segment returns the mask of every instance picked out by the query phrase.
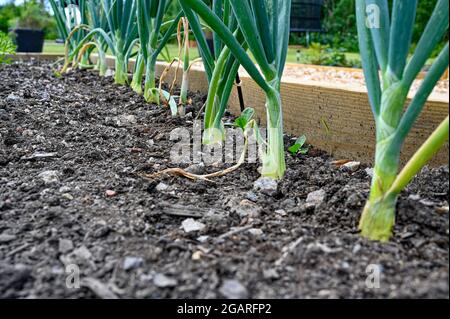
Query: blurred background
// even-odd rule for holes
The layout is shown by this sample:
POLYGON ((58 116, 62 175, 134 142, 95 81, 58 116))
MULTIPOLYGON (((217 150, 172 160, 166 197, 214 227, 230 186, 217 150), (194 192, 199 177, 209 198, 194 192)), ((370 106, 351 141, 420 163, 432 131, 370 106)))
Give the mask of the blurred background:
MULTIPOLYGON (((355 21, 355 0, 293 0, 293 9, 292 24, 309 19, 315 19, 312 12, 295 9, 296 5, 303 9, 310 5, 318 7, 319 21, 314 22, 314 27, 297 28, 291 33, 288 63, 298 63, 322 65, 352 67, 360 67, 360 62, 355 21)), ((52 17, 51 7, 48 0, 0 0, 0 32, 14 36, 11 31, 18 29, 25 29, 42 30, 45 41, 43 45, 43 53, 64 53, 62 40, 58 41, 59 35, 57 30, 56 23, 52 17)), ((419 0, 419 4, 413 41, 416 43, 424 29, 437 0, 419 0)), ((171 13, 174 17, 179 9, 177 1, 172 1, 171 13)), ((176 55, 177 49, 175 43, 172 43, 169 51, 176 55)), ((435 55, 441 50, 447 39, 443 39, 442 46, 436 48, 435 55)), ((198 55, 193 53, 191 59, 196 59, 198 55)), ((39 36, 36 32, 34 37, 39 36)))

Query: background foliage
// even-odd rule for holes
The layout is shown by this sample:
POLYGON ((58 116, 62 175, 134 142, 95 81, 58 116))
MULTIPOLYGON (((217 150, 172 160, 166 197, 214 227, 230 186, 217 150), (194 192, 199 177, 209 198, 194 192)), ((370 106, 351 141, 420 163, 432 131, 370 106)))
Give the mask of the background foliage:
MULTIPOLYGON (((323 24, 324 33, 311 33, 311 42, 319 43, 323 45, 327 45, 335 49, 343 49, 349 52, 358 52, 358 47, 355 10, 355 0, 325 0, 324 6, 322 10, 323 24)), ((417 42, 426 25, 438 0, 419 0, 415 27, 414 28, 413 42, 417 42)), ((299 35, 291 35, 291 44, 307 45, 304 34, 299 35)), ((436 50, 436 54, 443 48, 441 47, 436 50)), ((442 45, 446 43, 446 39, 442 41, 442 45)), ((392 5, 393 0, 389 0, 390 4, 392 5)))
POLYGON ((56 28, 56 23, 53 18, 47 10, 46 1, 29 0, 19 5, 15 5, 14 1, 10 1, 10 2, 0 6, 0 31, 7 33, 12 29, 17 27, 43 29, 44 30, 46 39, 56 39, 58 35, 56 28))

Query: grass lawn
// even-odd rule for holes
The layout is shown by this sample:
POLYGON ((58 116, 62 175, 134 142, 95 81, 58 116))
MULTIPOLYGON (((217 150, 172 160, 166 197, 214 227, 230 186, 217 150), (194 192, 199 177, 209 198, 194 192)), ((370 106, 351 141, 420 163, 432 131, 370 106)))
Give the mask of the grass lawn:
MULTIPOLYGON (((56 43, 53 41, 46 41, 44 45, 44 53, 57 53, 64 54, 64 45, 56 43)), ((287 63, 297 63, 297 49, 294 47, 290 47, 288 52, 287 63)), ((172 59, 178 56, 178 49, 177 45, 173 44, 169 44, 167 47, 169 54, 172 59)), ((190 60, 198 59, 199 55, 197 48, 191 48, 190 60)), ((360 60, 360 57, 358 53, 346 53, 347 59, 352 60, 360 60)), ((307 55, 310 49, 302 49, 302 54, 307 55)), ((164 55, 161 55, 160 58, 161 60, 165 60, 164 55)), ((300 63, 304 63, 301 56, 300 63)))
POLYGON ((53 41, 45 41, 43 51, 43 53, 62 54, 64 54, 64 45, 62 44, 57 43, 53 41))
MULTIPOLYGON (((64 45, 59 43, 55 43, 54 41, 45 41, 43 51, 43 53, 60 54, 64 54, 64 45)), ((169 54, 172 59, 178 56, 178 49, 177 45, 171 44, 170 43, 167 47, 169 54)), ((198 52, 196 48, 193 48, 190 56, 191 60, 198 58, 199 56, 198 52)), ((161 60, 165 60, 164 55, 161 55, 160 58, 161 60)))

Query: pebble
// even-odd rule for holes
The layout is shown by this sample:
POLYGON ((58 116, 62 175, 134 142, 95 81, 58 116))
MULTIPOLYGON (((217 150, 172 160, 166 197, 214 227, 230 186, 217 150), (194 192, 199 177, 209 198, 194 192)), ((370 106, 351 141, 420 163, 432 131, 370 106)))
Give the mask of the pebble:
POLYGON ((278 188, 278 182, 273 179, 266 177, 260 177, 259 179, 254 182, 253 189, 254 191, 258 191, 265 194, 272 196, 277 192, 278 188))
POLYGON ((195 221, 193 218, 187 218, 189 219, 185 219, 182 223, 182 226, 183 230, 187 233, 204 230, 203 229, 207 226, 206 225, 200 222, 195 221))
POLYGON ((209 240, 209 236, 205 235, 203 236, 201 236, 197 238, 197 241, 201 242, 199 243, 203 243, 207 242, 208 238, 209 240))
POLYGON ((27 157, 26 156, 21 159, 28 160, 34 160, 52 158, 57 156, 57 152, 36 152, 31 155, 27 157))
POLYGON ((44 171, 37 176, 43 180, 45 184, 49 184, 56 183, 59 181, 59 176, 58 171, 51 170, 47 171, 44 171))
POLYGON ((247 199, 253 202, 257 202, 258 198, 258 196, 253 192, 248 192, 246 195, 246 199, 247 199))
POLYGON ((356 172, 360 167, 361 163, 359 162, 352 161, 347 163, 342 166, 343 169, 352 172, 356 172))
POLYGON ((17 237, 15 235, 7 234, 0 234, 0 243, 7 243, 12 241, 16 239, 17 237))
POLYGON ((69 253, 69 252, 73 250, 74 246, 72 241, 68 239, 60 239, 59 242, 58 247, 58 251, 63 254, 69 253))
POLYGON ((120 127, 136 124, 137 122, 137 120, 135 116, 133 115, 128 115, 124 114, 124 115, 117 116, 115 119, 116 125, 120 127))
POLYGON ((114 70, 108 68, 105 73, 105 77, 113 77, 115 73, 114 70))
POLYGON ((423 199, 424 200, 420 200, 420 203, 425 206, 431 207, 435 206, 435 203, 434 202, 429 200, 423 199))
POLYGON ((73 253, 76 256, 81 259, 87 260, 91 259, 92 255, 90 251, 88 250, 86 246, 81 246, 81 247, 74 250, 73 253))
POLYGON ((275 214, 282 216, 286 216, 287 214, 287 212, 283 209, 278 209, 280 210, 275 210, 275 214))
POLYGON ((22 103, 24 100, 23 98, 18 96, 13 93, 9 94, 6 98, 6 102, 16 104, 22 103))
POLYGON ((256 237, 259 237, 263 235, 263 231, 260 229, 256 228, 252 228, 247 231, 252 235, 256 237))
POLYGON ((134 269, 140 267, 144 262, 143 258, 139 257, 133 257, 129 256, 125 258, 123 264, 123 269, 126 270, 134 269))
POLYGON ((362 203, 358 193, 353 193, 347 198, 346 202, 346 206, 349 207, 357 207, 361 205, 362 203))
POLYGON ((252 202, 248 200, 244 199, 240 203, 235 209, 236 213, 242 218, 249 217, 255 217, 259 216, 261 212, 261 208, 252 202))
POLYGON ((74 198, 71 194, 67 193, 65 193, 60 196, 63 198, 69 200, 73 200, 74 198))
POLYGON ((105 195, 108 197, 112 197, 118 195, 116 194, 118 193, 113 190, 106 190, 105 195))
POLYGON ((162 183, 160 183, 156 186, 156 190, 160 192, 163 192, 168 190, 169 186, 167 184, 160 182, 162 183))
POLYGON ((224 221, 228 216, 225 212, 213 210, 214 209, 210 209, 203 217, 207 221, 216 223, 224 221))
POLYGON ((266 279, 276 279, 280 278, 280 276, 276 270, 276 269, 271 268, 273 269, 267 269, 263 271, 263 277, 266 279))
POLYGON ((370 177, 373 177, 374 173, 374 169, 372 168, 366 168, 365 170, 366 174, 370 177))
POLYGON ((0 109, 0 120, 4 120, 5 121, 9 120, 9 116, 7 111, 3 109, 0 109))
POLYGON ((166 275, 159 273, 154 276, 153 281, 154 285, 160 288, 165 288, 172 287, 176 286, 178 282, 177 281, 176 279, 168 277, 166 275))
POLYGON ((197 251, 193 253, 191 258, 196 261, 200 260, 203 255, 203 252, 201 251, 197 251))
POLYGON ((225 280, 221 286, 219 290, 219 291, 222 295, 228 299, 247 299, 249 296, 247 288, 238 281, 236 280, 225 280))
POLYGON ((353 254, 357 254, 361 249, 362 248, 360 244, 356 244, 353 248, 352 252, 353 254))
POLYGON ((449 212, 449 206, 445 206, 441 207, 437 207, 436 209, 436 212, 440 214, 448 214, 449 212))
POLYGON ((67 186, 63 186, 59 188, 59 192, 62 193, 69 193, 71 190, 71 188, 67 186))
POLYGON ((315 191, 308 194, 307 196, 306 203, 308 204, 312 204, 316 206, 317 206, 323 203, 325 199, 326 195, 326 194, 325 190, 321 189, 316 191, 315 191))

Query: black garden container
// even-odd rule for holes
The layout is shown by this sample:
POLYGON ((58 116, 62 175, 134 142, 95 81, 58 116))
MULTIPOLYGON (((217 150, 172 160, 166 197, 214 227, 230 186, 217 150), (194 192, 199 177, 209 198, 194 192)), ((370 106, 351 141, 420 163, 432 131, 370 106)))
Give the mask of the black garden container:
POLYGON ((28 29, 23 29, 15 29, 14 32, 16 36, 17 52, 41 53, 43 49, 44 41, 44 30, 28 29))
POLYGON ((291 13, 291 24, 290 31, 293 32, 318 32, 322 31, 321 18, 321 13, 324 0, 292 0, 291 13))

